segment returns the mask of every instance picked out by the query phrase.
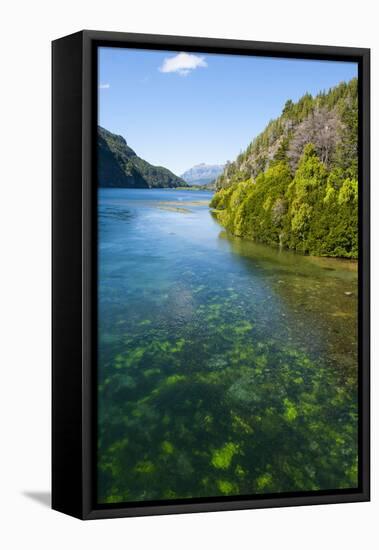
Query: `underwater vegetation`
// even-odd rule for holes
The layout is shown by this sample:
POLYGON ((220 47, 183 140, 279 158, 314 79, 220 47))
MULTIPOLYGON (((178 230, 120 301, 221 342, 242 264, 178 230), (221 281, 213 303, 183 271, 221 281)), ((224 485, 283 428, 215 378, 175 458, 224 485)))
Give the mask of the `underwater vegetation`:
POLYGON ((259 494, 351 488, 357 486, 357 389, 356 272, 352 263, 326 258, 319 261, 220 233, 206 207, 192 206, 193 214, 160 210, 158 202, 155 212, 142 210, 128 217, 109 215, 103 231, 103 282, 100 292, 98 394, 98 502, 104 503, 259 494), (117 223, 117 235, 127 222, 128 240, 119 239, 126 256, 112 255, 107 243, 113 239, 110 228, 117 223), (165 219, 167 225, 172 218, 173 228, 167 226, 168 244, 162 244, 158 255, 154 237, 165 219), (214 236, 203 249, 197 240, 189 241, 191 226, 214 236), (150 225, 140 222, 147 215, 150 225))
POLYGON ((132 335, 126 331, 123 337, 124 353, 117 353, 102 367, 99 391, 100 432, 99 437, 100 501, 109 502, 297 491, 354 487, 357 483, 357 423, 356 378, 353 368, 342 383, 331 366, 324 366, 291 346, 279 347, 274 340, 261 340, 259 329, 233 309, 233 299, 226 299, 224 303, 201 304, 194 315, 200 324, 208 327, 208 333, 199 336, 194 327, 174 336, 148 319, 142 320, 132 335))

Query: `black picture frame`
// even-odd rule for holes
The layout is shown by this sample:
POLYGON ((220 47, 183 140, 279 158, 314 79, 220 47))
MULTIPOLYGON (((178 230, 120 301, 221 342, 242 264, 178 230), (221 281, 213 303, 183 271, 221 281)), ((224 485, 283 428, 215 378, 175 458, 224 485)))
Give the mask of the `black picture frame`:
POLYGON ((233 40, 122 33, 85 30, 52 42, 52 179, 53 185, 52 208, 53 213, 52 320, 52 508, 81 519, 113 518, 118 517, 308 505, 366 501, 370 500, 370 49, 276 43, 233 40), (358 277, 359 283, 359 489, 264 495, 166 501, 99 506, 95 504, 96 402, 96 298, 97 294, 96 253, 96 199, 97 71, 96 54, 98 46, 110 46, 162 50, 214 53, 358 62, 359 83, 359 251, 358 277))

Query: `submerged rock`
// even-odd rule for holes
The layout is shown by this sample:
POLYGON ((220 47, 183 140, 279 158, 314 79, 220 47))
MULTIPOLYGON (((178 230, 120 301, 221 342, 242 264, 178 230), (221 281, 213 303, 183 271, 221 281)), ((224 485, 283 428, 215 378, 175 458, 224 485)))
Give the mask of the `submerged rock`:
POLYGON ((216 355, 211 358, 208 362, 208 368, 212 370, 221 370, 227 367, 228 363, 224 356, 218 355, 216 355))
POLYGON ((254 404, 259 405, 262 399, 262 393, 258 385, 257 385, 252 377, 244 378, 241 378, 231 385, 227 392, 227 394, 231 401, 235 402, 237 404, 245 405, 249 406, 254 404))

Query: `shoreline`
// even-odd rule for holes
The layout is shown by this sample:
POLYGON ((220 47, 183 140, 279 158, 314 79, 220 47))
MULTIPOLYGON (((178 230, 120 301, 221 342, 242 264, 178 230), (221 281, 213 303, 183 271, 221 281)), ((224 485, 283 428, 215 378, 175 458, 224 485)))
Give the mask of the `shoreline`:
POLYGON ((210 207, 209 210, 216 220, 227 234, 234 238, 243 241, 254 243, 261 245, 266 246, 274 250, 283 251, 291 253, 297 256, 299 256, 320 261, 324 260, 327 261, 341 261, 347 264, 352 264, 356 271, 358 268, 359 258, 352 258, 341 256, 319 256, 310 254, 306 254, 294 249, 279 245, 275 246, 268 243, 263 242, 256 239, 250 239, 244 236, 234 234, 223 225, 219 220, 217 216, 217 212, 223 212, 223 210, 218 210, 210 207))

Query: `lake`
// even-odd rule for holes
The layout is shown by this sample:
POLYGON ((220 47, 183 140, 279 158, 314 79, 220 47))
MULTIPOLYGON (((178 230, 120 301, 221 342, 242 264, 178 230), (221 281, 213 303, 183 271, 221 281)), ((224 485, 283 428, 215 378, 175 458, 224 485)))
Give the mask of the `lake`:
POLYGON ((280 493, 357 487, 357 270, 354 261, 308 257, 229 236, 213 217, 208 205, 213 194, 208 191, 100 189, 98 207, 99 227, 98 358, 98 501, 106 503, 280 493))

